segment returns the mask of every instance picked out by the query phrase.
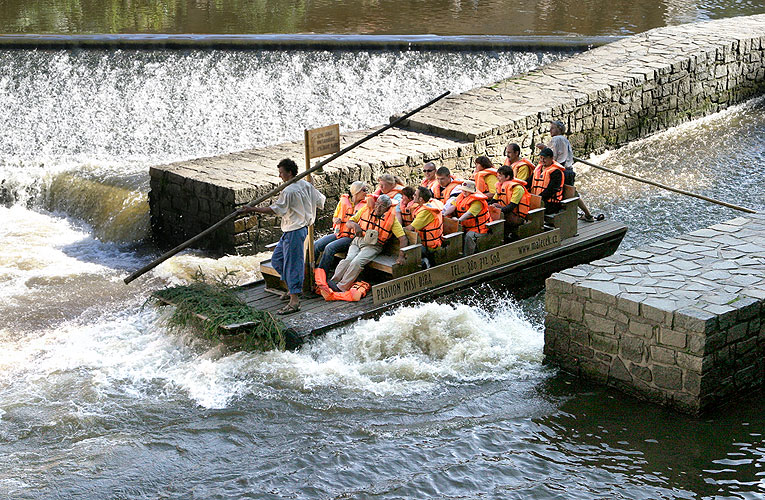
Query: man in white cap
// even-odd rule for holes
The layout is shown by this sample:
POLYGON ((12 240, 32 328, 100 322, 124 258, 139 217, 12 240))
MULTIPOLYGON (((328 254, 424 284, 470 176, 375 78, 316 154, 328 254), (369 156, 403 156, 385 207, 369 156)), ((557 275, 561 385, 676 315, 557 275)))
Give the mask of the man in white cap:
POLYGON ((461 191, 452 205, 447 206, 444 210, 444 216, 450 216, 453 212, 456 216, 465 233, 464 239, 463 252, 465 256, 474 254, 476 250, 477 241, 484 235, 488 233, 488 229, 487 224, 490 220, 487 198, 485 194, 476 191, 475 181, 469 180, 464 182, 460 187, 461 191))
MULTIPOLYGON (((366 264, 380 254, 386 242, 393 237, 398 237, 401 249, 408 245, 408 240, 402 227, 395 215, 395 211, 392 205, 391 199, 388 195, 382 194, 377 197, 373 209, 366 205, 348 220, 348 225, 356 235, 348 250, 346 258, 339 263, 331 280, 327 284, 336 291, 349 291, 366 264)), ((397 261, 399 265, 404 263, 404 253, 400 251, 397 261)))

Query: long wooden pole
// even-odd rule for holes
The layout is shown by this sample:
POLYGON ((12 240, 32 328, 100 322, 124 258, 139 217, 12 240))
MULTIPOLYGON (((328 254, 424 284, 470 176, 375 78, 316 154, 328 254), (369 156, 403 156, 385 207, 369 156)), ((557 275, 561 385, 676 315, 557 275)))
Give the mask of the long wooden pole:
MULTIPOLYGON (((308 226, 307 249, 307 254, 304 284, 304 292, 309 292, 312 288, 315 265, 314 246, 314 223, 308 226)), ((304 132, 304 143, 305 155, 306 171, 310 171, 310 153, 309 132, 306 128, 304 132)), ((306 177, 307 182, 312 183, 312 179, 310 173, 306 177)))
MULTIPOLYGON (((427 103, 404 115, 389 124, 362 138, 326 159, 319 162, 313 167, 299 174, 265 194, 251 201, 247 206, 254 206, 259 204, 278 193, 289 185, 320 169, 325 165, 372 138, 397 125, 406 119, 450 94, 448 90, 427 103)), ((147 265, 134 272, 123 280, 127 285, 134 280, 176 254, 192 245, 230 221, 239 215, 239 211, 237 210, 195 236, 164 254, 147 265)))
POLYGON ((736 205, 695 193, 668 186, 660 183, 621 172, 605 167, 601 166, 579 158, 574 157, 575 161, 604 171, 640 182, 648 184, 677 193, 693 197, 747 213, 757 213, 756 211, 748 208, 736 205))

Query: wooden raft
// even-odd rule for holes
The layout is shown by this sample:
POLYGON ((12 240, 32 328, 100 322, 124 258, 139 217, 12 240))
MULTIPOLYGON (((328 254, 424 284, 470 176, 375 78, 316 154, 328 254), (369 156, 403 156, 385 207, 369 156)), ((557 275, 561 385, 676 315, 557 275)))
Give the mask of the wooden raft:
MULTIPOLYGON (((374 305, 371 294, 358 302, 326 301, 321 296, 301 298, 301 311, 290 315, 278 316, 289 327, 294 329, 302 339, 332 330, 360 319, 373 318, 394 307, 451 293, 458 289, 483 283, 507 280, 510 288, 519 290, 521 294, 533 293, 533 288, 526 292, 519 289, 533 282, 537 283, 536 290, 540 289, 544 279, 556 271, 607 256, 615 251, 626 232, 626 226, 618 222, 606 220, 591 223, 579 222, 576 236, 564 239, 559 246, 484 272, 383 304, 374 305)), ((251 306, 274 313, 285 304, 277 296, 264 290, 264 280, 242 286, 239 295, 251 306)))

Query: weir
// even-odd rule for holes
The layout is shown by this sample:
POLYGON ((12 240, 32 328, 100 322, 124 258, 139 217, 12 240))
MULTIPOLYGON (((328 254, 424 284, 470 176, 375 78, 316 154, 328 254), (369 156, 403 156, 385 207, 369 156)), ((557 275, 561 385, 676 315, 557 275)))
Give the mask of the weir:
MULTIPOLYGON (((548 120, 560 119, 567 124, 570 140, 578 156, 601 151, 723 109, 763 93, 765 86, 764 58, 765 14, 654 29, 551 64, 537 70, 448 98, 408 120, 404 128, 387 133, 326 167, 323 175, 314 176, 316 186, 326 194, 331 209, 352 180, 374 181, 384 171, 415 181, 422 163, 433 161, 463 174, 471 170, 474 157, 483 154, 500 163, 506 142, 518 142, 527 155, 535 143, 547 141, 548 120)), ((273 146, 151 168, 150 206, 153 235, 160 245, 177 245, 278 184, 275 165, 283 157, 303 158, 302 142, 290 142, 273 146)), ((207 240, 206 247, 224 252, 253 253, 279 238, 278 220, 267 216, 237 219, 207 240)), ((369 131, 345 132, 342 145, 347 145, 369 131)), ((330 208, 320 216, 317 226, 329 226, 330 208)))
POLYGON ((698 413, 762 386, 765 381, 765 212, 741 217, 640 248, 617 253, 609 257, 554 274, 546 281, 545 359, 573 373, 616 387, 631 394, 690 413, 698 413))

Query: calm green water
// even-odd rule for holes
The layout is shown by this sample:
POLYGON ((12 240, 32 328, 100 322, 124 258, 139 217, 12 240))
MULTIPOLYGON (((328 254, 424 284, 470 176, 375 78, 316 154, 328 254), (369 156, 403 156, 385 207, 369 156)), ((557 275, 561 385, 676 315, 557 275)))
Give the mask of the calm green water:
POLYGON ((147 0, 137 1, 115 0, 5 0, 0 3, 0 33, 206 33, 211 34, 318 33, 396 35, 413 34, 461 35, 621 35, 638 33, 655 27, 703 20, 764 13, 765 5, 759 0, 728 1, 718 0, 564 0, 548 1, 500 0, 374 0, 352 1, 318 0, 147 0))

